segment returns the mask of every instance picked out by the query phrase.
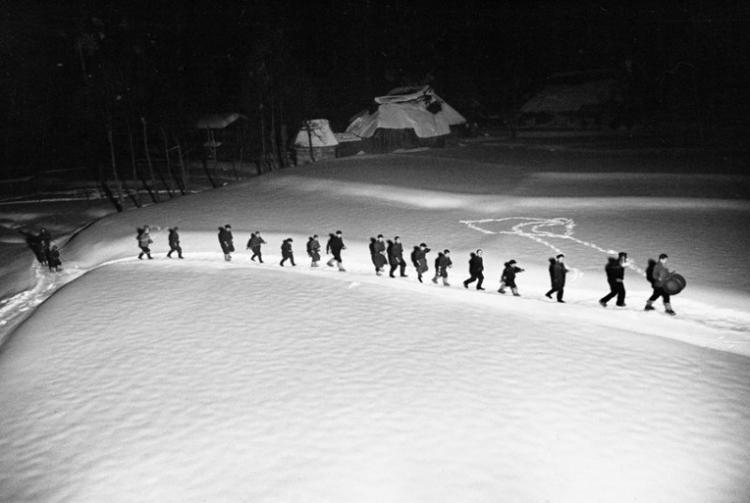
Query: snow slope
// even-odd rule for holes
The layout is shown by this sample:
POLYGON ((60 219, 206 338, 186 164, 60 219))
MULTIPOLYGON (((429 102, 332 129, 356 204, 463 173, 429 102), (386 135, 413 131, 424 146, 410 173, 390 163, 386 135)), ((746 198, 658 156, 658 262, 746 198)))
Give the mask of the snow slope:
POLYGON ((64 249, 65 272, 55 277, 39 272, 38 289, 10 299, 0 312, 4 321, 46 299, 8 338, 0 355, 0 501, 487 501, 550 502, 623 501, 740 502, 750 500, 747 469, 750 459, 750 315, 746 307, 747 284, 731 271, 743 256, 749 204, 741 199, 632 198, 612 189, 610 196, 559 197, 552 188, 533 188, 548 195, 523 193, 535 174, 488 173, 494 193, 469 191, 475 164, 457 170, 407 155, 386 157, 394 166, 411 165, 396 182, 388 168, 370 169, 384 158, 341 161, 306 170, 294 170, 101 220, 72 240, 64 249), (401 236, 406 248, 425 240, 432 248, 453 250, 452 288, 398 278, 376 277, 369 262, 366 239, 378 233, 401 236), (647 258, 666 250, 689 280, 688 290, 673 299, 678 318, 640 310, 650 290, 639 274, 647 258), (303 245, 309 233, 326 234, 340 228, 344 231, 346 272, 309 268, 303 245), (602 309, 595 302, 607 290, 602 271, 608 251, 627 250, 634 262, 626 274, 628 309, 602 309), (231 222, 239 250, 254 229, 264 230, 266 265, 251 263, 247 252, 238 252, 231 264, 222 261, 214 229, 231 222), (559 250, 565 253, 572 268, 564 305, 546 300, 546 258, 559 250), (462 289, 470 249, 486 249, 487 292, 462 289), (495 293, 501 263, 511 257, 528 270, 519 276, 521 299, 495 293), (134 228, 147 223, 157 227, 154 261, 137 261, 134 228), (165 260, 167 226, 180 225, 186 260, 165 260), (286 236, 293 236, 298 267, 278 268, 279 245, 286 236), (429 167, 443 185, 424 188, 421 180, 429 167))

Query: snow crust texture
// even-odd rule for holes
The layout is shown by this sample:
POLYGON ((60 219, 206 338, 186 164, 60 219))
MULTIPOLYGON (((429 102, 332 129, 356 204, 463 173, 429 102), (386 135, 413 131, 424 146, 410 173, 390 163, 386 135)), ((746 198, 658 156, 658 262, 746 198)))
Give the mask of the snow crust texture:
POLYGON ((481 297, 481 293, 427 287, 428 295, 414 295, 410 286, 389 289, 330 271, 297 275, 237 264, 160 262, 113 264, 83 276, 43 304, 6 345, 0 364, 0 489, 0 500, 17 502, 120 501, 439 501, 579 501, 722 502, 747 501, 750 494, 747 472, 750 438, 750 367, 745 357, 594 325, 574 331, 565 328, 553 310, 529 313, 452 301, 450 294, 481 297))

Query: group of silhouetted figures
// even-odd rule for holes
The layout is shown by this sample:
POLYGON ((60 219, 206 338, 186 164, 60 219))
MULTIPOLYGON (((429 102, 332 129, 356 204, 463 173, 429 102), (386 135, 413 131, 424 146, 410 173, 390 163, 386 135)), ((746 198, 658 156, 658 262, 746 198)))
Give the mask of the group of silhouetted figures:
MULTIPOLYGON (((644 310, 649 311, 654 310, 654 302, 662 297, 666 314, 675 315, 669 296, 678 293, 685 285, 684 278, 667 268, 667 254, 661 254, 658 260, 651 259, 646 270, 646 278, 652 285, 653 293, 646 303, 644 310)), ((399 236, 386 240, 380 235, 370 238, 369 251, 376 275, 383 276, 388 265, 390 277, 407 277, 403 246, 399 236)), ((603 308, 615 297, 617 306, 625 308, 624 270, 628 260, 627 253, 621 251, 617 257, 610 257, 605 267, 605 271, 610 291, 598 301, 603 308)), ((48 266, 51 271, 56 272, 61 269, 60 251, 56 245, 51 244, 51 237, 47 229, 42 228, 38 234, 24 232, 28 244, 41 264, 48 266)), ((549 259, 550 289, 545 293, 545 297, 564 303, 563 299, 567 272, 564 253, 549 259)), ((463 281, 463 286, 468 289, 474 282, 476 290, 483 290, 484 277, 483 250, 477 249, 469 254, 469 277, 463 281)), ((520 296, 515 276, 524 271, 514 259, 504 262, 498 292, 504 295, 508 289, 515 296, 520 296)), ((326 265, 345 271, 341 252, 346 249, 341 230, 329 234, 325 252, 331 256, 326 265)), ((453 265, 450 250, 445 249, 438 252, 434 262, 433 283, 449 287, 448 271, 453 265)), ((410 256, 411 262, 417 273, 417 280, 422 284, 424 276, 429 270, 427 255, 431 250, 424 242, 413 247, 410 256)), ((235 248, 231 225, 219 226, 218 239, 225 261, 231 261, 235 248)), ((150 248, 153 243, 150 226, 146 225, 137 229, 137 240, 140 251, 137 259, 153 259, 150 248)), ((267 244, 260 231, 252 232, 245 249, 252 251, 251 260, 263 263, 262 246, 267 244)), ((310 267, 320 267, 322 248, 318 234, 311 235, 306 244, 306 253, 311 260, 310 267)), ((168 228, 169 258, 175 253, 179 259, 183 259, 183 251, 180 244, 179 227, 168 228)), ((293 239, 289 237, 282 241, 280 266, 284 267, 286 263, 296 266, 293 249, 293 239)))
POLYGON ((42 227, 38 233, 21 231, 25 238, 27 244, 34 254, 38 262, 43 265, 48 267, 51 272, 60 272, 62 265, 60 251, 57 245, 52 244, 52 240, 51 235, 47 229, 42 227))
MULTIPOLYGON (((389 265, 389 276, 395 279, 397 271, 400 277, 409 277, 406 273, 407 263, 404 257, 404 250, 399 235, 386 241, 383 234, 370 238, 369 251, 376 275, 381 276, 389 265)), ((644 310, 649 311, 654 310, 653 303, 662 297, 667 314, 675 315, 670 300, 670 292, 678 291, 684 286, 684 282, 676 289, 668 282, 673 281, 673 272, 667 268, 667 254, 661 254, 658 261, 651 259, 645 275, 653 287, 653 295, 647 300, 644 310)), ((627 261, 627 253, 621 251, 617 257, 610 257, 605 267, 606 276, 610 291, 598 301, 602 307, 606 307, 608 302, 616 297, 616 306, 625 307, 624 271, 627 261)), ((564 253, 549 259, 550 289, 545 293, 545 297, 564 303, 563 299, 567 273, 564 253)), ((484 277, 483 250, 477 249, 469 254, 469 277, 462 282, 466 289, 476 282, 476 290, 483 290, 484 277)), ((518 266, 515 258, 504 263, 498 292, 504 295, 508 289, 515 296, 520 296, 515 277, 525 270, 518 266)), ((326 264, 345 272, 341 254, 346 248, 341 230, 329 234, 325 252, 333 257, 326 264)), ((433 283, 449 286, 448 271, 453 265, 450 250, 445 249, 438 252, 434 262, 433 283)), ((427 255, 431 250, 424 242, 413 247, 410 258, 420 284, 429 269, 427 255)), ((231 261, 235 248, 231 225, 226 225, 218 228, 218 239, 225 261, 231 261)), ((267 244, 260 231, 252 232, 245 249, 252 251, 251 260, 263 263, 262 245, 267 244)), ((310 267, 320 267, 322 247, 318 234, 311 235, 306 244, 306 251, 311 260, 310 267)), ((296 267, 293 249, 293 238, 289 237, 282 240, 280 267, 288 263, 296 267)), ((138 229, 138 239, 141 250, 139 260, 145 256, 152 259, 149 246, 152 242, 148 226, 138 229)), ((183 259, 177 227, 169 228, 169 258, 174 253, 183 259)))

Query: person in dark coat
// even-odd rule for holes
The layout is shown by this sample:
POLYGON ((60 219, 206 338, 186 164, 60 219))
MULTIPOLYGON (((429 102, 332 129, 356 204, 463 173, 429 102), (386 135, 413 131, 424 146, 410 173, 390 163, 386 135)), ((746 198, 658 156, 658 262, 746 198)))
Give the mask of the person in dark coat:
POLYGON ((450 257, 450 252, 447 248, 443 252, 439 252, 437 258, 435 262, 436 274, 432 282, 437 283, 438 278, 442 278, 443 285, 447 287, 450 286, 447 279, 448 277, 448 270, 452 265, 452 261, 450 257))
POLYGON ((139 247, 141 251, 138 256, 139 261, 145 254, 149 260, 152 259, 151 253, 150 246, 153 242, 150 233, 150 229, 149 225, 145 225, 144 227, 137 229, 137 239, 139 247))
POLYGON ((654 310, 653 303, 660 297, 662 297, 666 313, 674 316, 677 313, 671 308, 670 296, 663 288, 665 282, 671 273, 667 266, 668 258, 667 254, 660 254, 658 262, 655 262, 652 273, 652 282, 653 292, 651 296, 647 301, 646 305, 644 308, 645 311, 650 311, 654 310))
POLYGON ((563 296, 566 277, 568 270, 564 263, 564 254, 559 254, 555 257, 549 259, 550 263, 549 270, 551 282, 551 289, 544 295, 551 299, 553 293, 557 292, 557 302, 564 303, 563 296))
POLYGON ((218 238, 224 257, 225 261, 231 261, 231 253, 235 251, 233 240, 233 235, 231 229, 231 225, 227 224, 225 226, 219 227, 218 238))
POLYGON ((610 290, 610 292, 599 300, 600 306, 607 307, 607 302, 616 296, 616 305, 620 307, 625 307, 625 299, 626 293, 624 285, 624 268, 627 261, 627 253, 620 252, 617 258, 613 257, 609 257, 608 262, 605 266, 605 271, 607 280, 610 290))
POLYGON ((326 249, 326 253, 334 255, 327 263, 328 267, 333 267, 335 263, 338 267, 339 271, 345 272, 341 255, 342 250, 346 249, 342 236, 342 231, 337 230, 335 234, 329 234, 329 238, 326 249))
POLYGON ((372 262, 375 267, 376 273, 378 276, 382 275, 385 264, 386 266, 387 260, 385 254, 386 248, 383 236, 384 235, 380 234, 375 238, 371 238, 369 247, 372 262))
POLYGON ((42 227, 38 235, 39 242, 41 246, 41 251, 44 256, 46 261, 47 252, 49 251, 52 239, 50 232, 46 228, 42 227))
POLYGON ((418 281, 421 283, 423 282, 423 274, 429 270, 426 255, 428 253, 431 251, 424 242, 419 245, 420 246, 415 246, 411 254, 411 259, 414 266, 417 272, 418 281))
POLYGON ((284 267, 284 263, 288 260, 290 261, 292 266, 296 266, 293 255, 292 245, 293 239, 290 237, 283 241, 281 247, 282 259, 280 262, 280 266, 284 267))
POLYGON ((60 251, 56 245, 52 245, 47 251, 47 256, 46 261, 49 268, 50 272, 59 272, 61 268, 62 262, 61 264, 60 251))
POLYGON ((393 240, 388 240, 387 249, 388 261, 390 265, 390 272, 389 274, 391 278, 395 277, 394 273, 396 269, 400 269, 400 277, 408 277, 405 273, 406 265, 403 255, 403 246, 398 235, 393 238, 393 240))
POLYGON ((167 258, 171 258, 172 253, 177 252, 179 259, 183 259, 182 250, 180 243, 180 238, 178 232, 178 227, 176 226, 169 229, 168 240, 170 248, 169 252, 166 254, 167 258))
POLYGON ((469 265, 469 271, 470 277, 463 282, 464 287, 467 288, 470 284, 477 280, 476 290, 485 290, 482 286, 484 278, 483 271, 484 268, 483 263, 483 252, 480 248, 470 254, 469 265))
POLYGON ((516 259, 512 259, 504 264, 504 268, 502 272, 500 288, 498 290, 499 293, 504 294, 506 287, 510 287, 514 296, 520 296, 515 280, 517 274, 524 271, 524 269, 517 266, 516 259))
POLYGON ((255 261, 256 256, 259 262, 263 264, 261 249, 261 245, 266 243, 262 237, 260 231, 256 231, 255 233, 251 233, 251 237, 248 241, 246 249, 250 249, 252 252, 251 261, 255 261))
POLYGON ((319 262, 321 258, 320 254, 321 248, 318 235, 315 234, 309 238, 306 246, 306 250, 308 255, 311 259, 311 267, 319 267, 319 262))

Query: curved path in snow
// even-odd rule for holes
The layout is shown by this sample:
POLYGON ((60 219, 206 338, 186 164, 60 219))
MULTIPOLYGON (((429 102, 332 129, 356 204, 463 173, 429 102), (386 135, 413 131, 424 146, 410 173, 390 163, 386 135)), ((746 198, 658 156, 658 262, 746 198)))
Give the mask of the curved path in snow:
MULTIPOLYGON (((750 314, 709 306, 680 297, 680 313, 675 319, 658 313, 642 313, 640 300, 626 309, 602 309, 597 302, 603 290, 588 290, 569 284, 566 288, 566 305, 550 307, 551 302, 541 295, 548 285, 521 284, 522 298, 503 297, 496 292, 494 278, 486 279, 486 292, 467 291, 460 287, 466 275, 464 263, 453 254, 454 267, 450 273, 452 288, 433 285, 429 280, 436 250, 428 258, 430 269, 423 285, 415 280, 413 268, 409 267, 411 277, 406 280, 375 276, 369 258, 367 243, 347 240, 348 249, 344 255, 347 271, 343 273, 325 268, 325 256, 319 269, 310 268, 306 255, 297 253, 297 267, 279 268, 276 253, 265 254, 266 264, 250 263, 248 251, 235 253, 234 261, 224 265, 236 268, 259 268, 276 271, 280 274, 303 274, 321 276, 348 282, 354 287, 361 283, 371 283, 387 288, 409 289, 416 294, 440 295, 453 301, 516 310, 521 306, 532 318, 541 306, 555 310, 556 315, 573 323, 620 327, 626 326, 635 332, 674 339, 700 346, 750 356, 750 314)), ((77 267, 75 263, 67 264, 61 273, 48 273, 45 268, 35 264, 36 286, 5 300, 0 307, 0 344, 43 302, 59 288, 89 272, 111 264, 132 262, 135 267, 139 261, 132 257, 134 248, 127 238, 106 251, 111 255, 129 255, 128 257, 108 259, 88 268, 77 267)), ((504 218, 461 221, 468 227, 486 234, 511 234, 530 239, 558 253, 564 253, 565 248, 552 240, 571 241, 607 254, 615 251, 576 238, 572 233, 576 223, 566 218, 545 219, 526 217, 504 218), (501 224, 499 229, 489 229, 490 224, 501 224)), ((187 251, 185 263, 194 266, 196 262, 206 265, 224 264, 221 254, 211 250, 215 249, 213 233, 192 233, 192 242, 198 241, 198 251, 187 251)), ((263 233, 269 243, 279 242, 288 234, 263 233)), ((156 263, 164 259, 165 250, 155 249, 153 255, 156 263)), ((644 273, 637 266, 629 266, 639 274, 644 273)), ((639 294, 629 290, 629 299, 639 294)), ((275 249, 270 244, 263 249, 275 249)), ((141 265, 151 265, 145 259, 141 265)), ((404 250, 407 261, 409 250, 404 250)), ((577 278, 575 269, 572 279, 577 278)))

